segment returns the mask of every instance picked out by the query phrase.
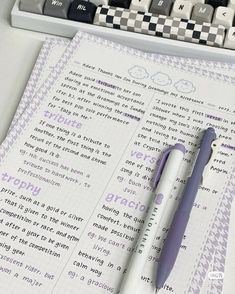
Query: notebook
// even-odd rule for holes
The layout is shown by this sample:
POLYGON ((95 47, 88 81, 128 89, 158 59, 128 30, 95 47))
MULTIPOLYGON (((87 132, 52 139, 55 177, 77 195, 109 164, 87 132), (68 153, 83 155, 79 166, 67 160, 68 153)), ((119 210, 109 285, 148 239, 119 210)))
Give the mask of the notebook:
POLYGON ((49 39, 45 42, 9 132, 0 149, 1 155, 1 195, 0 222, 1 226, 0 257, 0 293, 117 293, 149 205, 151 193, 151 180, 161 151, 177 142, 184 143, 187 151, 180 173, 158 230, 138 287, 139 293, 153 293, 155 274, 160 251, 187 177, 194 160, 203 130, 209 126, 215 127, 218 136, 224 138, 224 143, 212 167, 208 178, 200 188, 175 267, 161 293, 232 293, 234 267, 232 263, 233 257, 234 237, 232 233, 234 215, 232 207, 234 193, 234 79, 231 69, 234 65, 222 64, 206 64, 202 62, 147 54, 91 35, 79 32, 70 43, 57 39, 49 39))
MULTIPOLYGON (((21 99, 18 107, 12 121, 11 126, 15 124, 21 114, 27 106, 29 102, 37 88, 39 88, 50 72, 57 63, 65 49, 70 42, 68 39, 55 37, 48 37, 45 41, 29 80, 24 93, 21 99)), ((185 58, 177 56, 167 55, 155 54, 155 58, 162 63, 172 64, 172 66, 177 66, 180 64, 189 68, 193 71, 204 71, 204 74, 208 74, 212 71, 212 75, 218 74, 218 79, 222 78, 223 75, 228 75, 231 77, 235 76, 234 72, 235 68, 234 63, 230 63, 222 62, 191 58, 185 58)))

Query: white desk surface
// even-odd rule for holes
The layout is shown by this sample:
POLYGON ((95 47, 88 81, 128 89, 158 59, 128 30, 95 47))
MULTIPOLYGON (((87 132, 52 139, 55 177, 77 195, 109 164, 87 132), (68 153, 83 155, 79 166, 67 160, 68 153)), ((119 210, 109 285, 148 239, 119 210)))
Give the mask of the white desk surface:
POLYGON ((24 30, 12 28, 10 24, 10 13, 14 3, 14 0, 0 0, 0 116, 1 120, 0 129, 0 142, 3 140, 21 97, 35 61, 42 44, 42 40, 45 38, 45 34, 42 34, 24 30))

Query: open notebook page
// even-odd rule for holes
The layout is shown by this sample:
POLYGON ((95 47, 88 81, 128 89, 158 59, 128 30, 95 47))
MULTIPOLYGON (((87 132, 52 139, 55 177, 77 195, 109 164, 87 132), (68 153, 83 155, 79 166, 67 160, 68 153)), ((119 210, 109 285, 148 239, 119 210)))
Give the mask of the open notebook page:
MULTIPOLYGON (((143 221, 151 194, 151 180, 157 159, 163 149, 177 141, 183 142, 189 150, 166 213, 149 256, 140 289, 152 294, 153 288, 151 283, 160 247, 168 226, 172 212, 176 206, 201 135, 201 130, 211 125, 216 127, 218 135, 225 137, 225 144, 212 169, 212 176, 200 189, 177 266, 162 293, 193 293, 207 281, 207 270, 214 254, 211 249, 216 231, 219 249, 226 241, 222 233, 228 230, 229 218, 224 220, 224 231, 220 227, 222 222, 215 218, 222 218, 229 208, 233 195, 228 188, 234 183, 231 179, 234 156, 233 114, 232 110, 234 85, 227 79, 205 78, 200 72, 194 73, 159 63, 147 55, 85 34, 78 34, 68 47, 62 59, 11 132, 2 147, 1 180, 1 214, 3 233, 1 251, 4 273, 1 277, 1 291, 31 293, 75 293, 79 290, 85 293, 115 293, 119 286, 137 235, 143 221), (224 88, 227 92, 224 98, 224 88)), ((215 285, 218 293, 222 293, 221 281, 215 285)))

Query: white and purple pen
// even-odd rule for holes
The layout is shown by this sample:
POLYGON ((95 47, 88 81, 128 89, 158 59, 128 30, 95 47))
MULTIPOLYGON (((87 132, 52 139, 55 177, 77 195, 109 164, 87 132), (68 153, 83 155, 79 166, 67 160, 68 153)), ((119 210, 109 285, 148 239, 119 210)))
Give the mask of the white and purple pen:
POLYGON ((156 281, 156 289, 161 289, 169 275, 175 263, 181 244, 185 231, 190 215, 195 199, 199 186, 202 180, 203 171, 209 160, 212 152, 212 143, 216 138, 216 134, 214 129, 210 127, 204 131, 200 146, 200 150, 197 157, 191 176, 189 177, 184 190, 182 196, 180 203, 176 211, 169 230, 159 259, 156 281))
POLYGON ((141 280, 141 276, 150 250, 153 243, 160 220, 167 202, 169 198, 179 172, 179 169, 182 162, 185 151, 185 147, 181 144, 176 144, 169 148, 163 153, 156 173, 153 179, 153 189, 155 192, 154 199, 151 200, 151 203, 136 245, 128 266, 127 271, 122 282, 119 294, 135 294, 139 288, 139 284, 141 280))

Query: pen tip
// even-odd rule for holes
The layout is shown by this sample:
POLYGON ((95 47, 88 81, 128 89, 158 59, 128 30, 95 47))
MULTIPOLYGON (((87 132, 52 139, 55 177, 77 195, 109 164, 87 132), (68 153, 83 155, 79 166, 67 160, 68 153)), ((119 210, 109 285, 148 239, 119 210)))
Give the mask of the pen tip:
POLYGON ((159 289, 156 288, 155 290, 155 294, 157 294, 159 290, 159 289))

